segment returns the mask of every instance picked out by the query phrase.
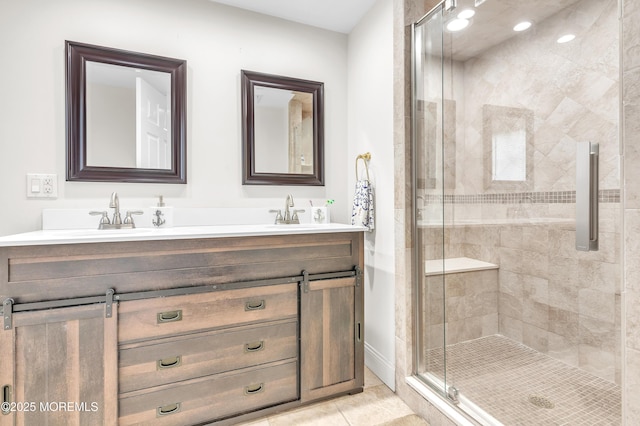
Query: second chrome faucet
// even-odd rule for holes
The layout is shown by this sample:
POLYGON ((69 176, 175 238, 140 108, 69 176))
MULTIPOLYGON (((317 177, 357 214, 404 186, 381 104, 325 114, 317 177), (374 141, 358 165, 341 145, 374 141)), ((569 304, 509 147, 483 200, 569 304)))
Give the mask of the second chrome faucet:
POLYGON ((300 224, 298 213, 302 213, 306 211, 303 209, 297 209, 291 210, 294 206, 294 201, 292 195, 288 194, 286 197, 285 201, 284 216, 281 210, 270 210, 271 213, 276 213, 275 224, 300 224))

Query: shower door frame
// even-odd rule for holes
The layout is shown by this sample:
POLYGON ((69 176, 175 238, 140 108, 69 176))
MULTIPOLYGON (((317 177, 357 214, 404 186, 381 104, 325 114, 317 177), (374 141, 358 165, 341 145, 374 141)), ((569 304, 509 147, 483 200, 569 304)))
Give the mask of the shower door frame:
MULTIPOLYGON (((417 86, 416 57, 416 27, 422 25, 439 12, 444 13, 445 3, 450 0, 442 0, 411 26, 411 153, 412 157, 411 164, 412 186, 411 184, 412 214, 411 231, 413 238, 413 251, 412 256, 413 270, 412 277, 414 289, 416 293, 414 308, 414 322, 413 333, 414 337, 413 354, 413 370, 412 375, 420 380, 441 396, 448 402, 452 402, 447 393, 446 360, 446 329, 444 320, 446 316, 446 304, 443 297, 443 376, 444 380, 442 385, 425 377, 418 369, 427 361, 423 359, 424 340, 422 323, 424 313, 422 281, 425 275, 424 262, 422 258, 422 245, 423 239, 418 228, 417 199, 418 166, 417 145, 417 101, 416 90, 417 86)), ((442 221, 440 225, 443 237, 441 241, 442 247, 442 272, 441 276, 443 296, 445 292, 444 255, 444 233, 445 229, 444 220, 444 197, 441 204, 442 221)), ((444 76, 442 76, 440 90, 441 99, 444 100, 444 76)), ((440 55, 441 73, 444 74, 444 55, 440 55)), ((441 27, 441 48, 444 49, 444 28, 441 27)), ((441 140, 444 145, 444 126, 440 125, 441 140)), ((444 182, 441 183, 440 194, 444 196, 444 182)), ((440 170, 443 174, 444 170, 441 166, 440 170)))

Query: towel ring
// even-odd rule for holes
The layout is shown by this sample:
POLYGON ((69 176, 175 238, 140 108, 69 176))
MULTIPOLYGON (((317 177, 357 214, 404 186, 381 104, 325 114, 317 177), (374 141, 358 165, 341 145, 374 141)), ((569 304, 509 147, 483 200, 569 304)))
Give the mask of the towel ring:
POLYGON ((358 168, 358 160, 362 159, 364 163, 366 173, 367 177, 367 180, 370 180, 368 166, 367 162, 371 159, 371 155, 369 151, 365 153, 357 156, 355 164, 356 181, 357 180, 359 179, 358 168))

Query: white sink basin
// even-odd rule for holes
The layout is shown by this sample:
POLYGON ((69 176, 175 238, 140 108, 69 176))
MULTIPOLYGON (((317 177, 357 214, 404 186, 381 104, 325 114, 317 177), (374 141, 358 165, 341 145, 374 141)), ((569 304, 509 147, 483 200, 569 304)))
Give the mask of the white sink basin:
POLYGON ((293 229, 297 230, 304 229, 318 229, 324 226, 326 227, 326 225, 318 224, 314 224, 305 223, 301 224, 280 224, 264 225, 268 228, 273 229, 283 229, 281 230, 293 229))
POLYGON ((66 236, 71 237, 80 237, 85 236, 89 237, 100 236, 108 237, 110 235, 116 235, 120 236, 129 235, 137 235, 150 233, 154 232, 154 229, 148 228, 135 228, 131 229, 105 229, 101 230, 95 229, 84 229, 62 230, 51 231, 61 238, 66 236))

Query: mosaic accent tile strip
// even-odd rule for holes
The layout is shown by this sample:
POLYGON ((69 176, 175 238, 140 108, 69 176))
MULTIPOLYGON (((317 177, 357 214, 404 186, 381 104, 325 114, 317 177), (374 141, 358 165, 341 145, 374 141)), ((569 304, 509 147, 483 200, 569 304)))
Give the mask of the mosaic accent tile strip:
MULTIPOLYGON (((619 386, 580 369, 569 365, 502 336, 494 335, 447 346, 447 381, 457 387, 460 392, 499 421, 506 425, 581 425, 621 425, 621 390, 619 386)), ((443 364, 442 347, 428 352, 430 372, 442 379, 443 364)))
MULTIPOLYGON (((576 203, 576 191, 552 191, 550 192, 531 192, 509 193, 476 194, 472 195, 436 194, 427 194, 424 199, 427 204, 510 204, 526 203, 537 204, 576 203)), ((620 189, 606 189, 599 191, 599 202, 604 203, 620 203, 620 189)))

